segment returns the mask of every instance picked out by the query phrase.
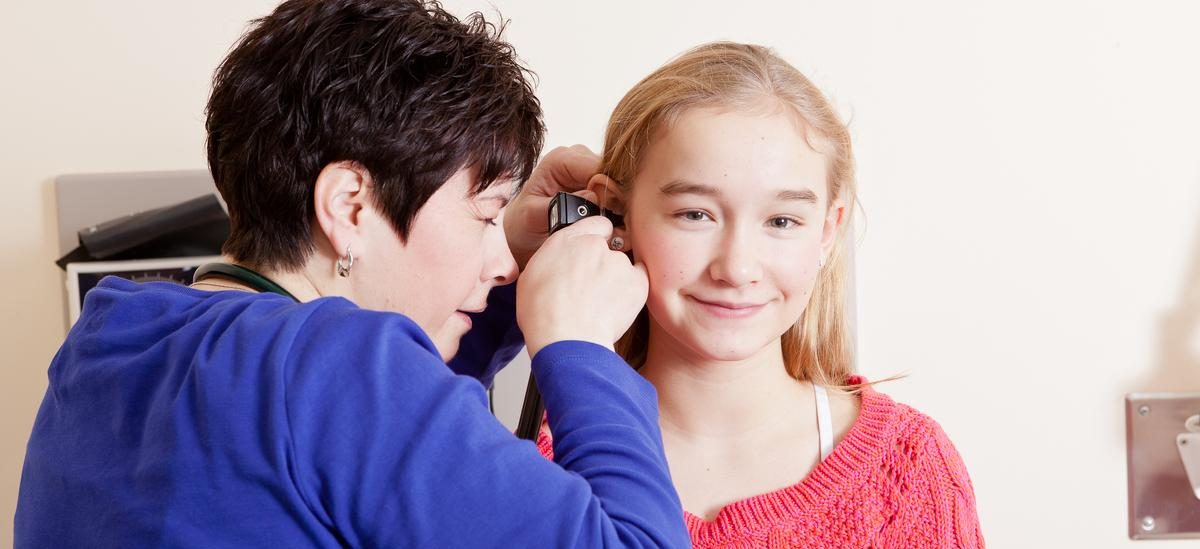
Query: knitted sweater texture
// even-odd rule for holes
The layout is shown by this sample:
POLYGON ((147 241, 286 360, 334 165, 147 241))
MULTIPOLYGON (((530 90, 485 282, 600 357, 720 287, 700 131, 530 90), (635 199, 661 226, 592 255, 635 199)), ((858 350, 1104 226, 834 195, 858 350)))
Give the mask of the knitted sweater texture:
MULTIPOLYGON (((861 413, 842 441, 800 483, 731 503, 711 522, 686 512, 684 518, 695 548, 805 547, 810 548, 983 548, 972 484, 963 461, 942 429, 933 419, 866 386, 861 392, 861 413)), ((537 441, 541 453, 553 460, 553 438, 546 428, 537 441)), ((855 376, 849 383, 860 383, 866 381, 855 376)))

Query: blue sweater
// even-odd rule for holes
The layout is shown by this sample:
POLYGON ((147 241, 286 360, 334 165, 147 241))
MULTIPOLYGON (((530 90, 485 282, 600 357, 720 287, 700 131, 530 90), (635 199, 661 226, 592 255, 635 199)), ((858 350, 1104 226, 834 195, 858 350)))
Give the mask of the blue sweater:
POLYGON ((299 304, 279 295, 232 291, 211 293, 165 283, 139 284, 109 277, 87 295, 82 314, 49 367, 49 386, 29 441, 15 520, 15 547, 513 547, 688 546, 689 540, 661 447, 655 390, 610 350, 583 342, 558 342, 540 351, 532 363, 555 434, 556 464, 541 458, 533 443, 517 439, 489 414, 484 385, 521 345, 514 319, 512 287, 497 289, 449 368, 419 326, 403 315, 364 310, 339 297, 299 304))

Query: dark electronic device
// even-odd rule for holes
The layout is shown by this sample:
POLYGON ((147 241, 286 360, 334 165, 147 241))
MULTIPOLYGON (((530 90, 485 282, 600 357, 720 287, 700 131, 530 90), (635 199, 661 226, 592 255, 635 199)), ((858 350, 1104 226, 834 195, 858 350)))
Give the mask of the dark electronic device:
POLYGON ((605 209, 579 196, 559 191, 552 199, 548 208, 549 230, 551 234, 584 218, 602 214, 609 219, 615 227, 622 227, 624 223, 621 215, 605 209))

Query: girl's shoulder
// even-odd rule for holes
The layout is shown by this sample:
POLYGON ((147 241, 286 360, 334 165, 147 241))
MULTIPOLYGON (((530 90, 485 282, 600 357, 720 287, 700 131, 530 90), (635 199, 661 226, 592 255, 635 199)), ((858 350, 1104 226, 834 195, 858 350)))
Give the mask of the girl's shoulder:
MULTIPOLYGON (((953 484, 956 489, 968 494, 972 493, 973 489, 963 459, 943 428, 934 418, 907 404, 900 403, 868 384, 860 390, 862 410, 854 429, 862 428, 868 436, 861 439, 872 441, 877 447, 877 458, 887 467, 902 470, 911 470, 917 474, 941 477, 953 484)), ((852 382, 865 383, 865 378, 851 378, 852 382)))
POLYGON ((851 376, 847 382, 847 386, 856 387, 859 407, 859 414, 854 427, 864 427, 870 429, 876 438, 891 440, 901 439, 918 440, 939 435, 944 436, 944 432, 936 420, 912 406, 892 399, 889 395, 879 390, 875 384, 860 376, 851 376))

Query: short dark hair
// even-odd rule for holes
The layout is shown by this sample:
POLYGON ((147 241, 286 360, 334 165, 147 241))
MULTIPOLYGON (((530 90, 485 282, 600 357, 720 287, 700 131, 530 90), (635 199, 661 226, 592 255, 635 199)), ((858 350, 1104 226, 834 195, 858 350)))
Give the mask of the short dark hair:
POLYGON ((476 176, 472 191, 476 194, 498 180, 526 181, 538 159, 545 133, 541 108, 530 81, 534 74, 520 64, 511 45, 500 39, 503 29, 476 12, 460 21, 432 0, 288 0, 268 16, 255 20, 216 71, 206 113, 208 164, 229 211, 232 231, 222 250, 236 261, 262 268, 298 269, 312 252, 313 185, 320 171, 331 162, 347 161, 363 166, 375 183, 376 207, 391 221, 400 238, 406 238, 418 210, 458 169, 473 168, 476 176))

